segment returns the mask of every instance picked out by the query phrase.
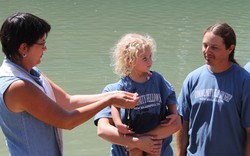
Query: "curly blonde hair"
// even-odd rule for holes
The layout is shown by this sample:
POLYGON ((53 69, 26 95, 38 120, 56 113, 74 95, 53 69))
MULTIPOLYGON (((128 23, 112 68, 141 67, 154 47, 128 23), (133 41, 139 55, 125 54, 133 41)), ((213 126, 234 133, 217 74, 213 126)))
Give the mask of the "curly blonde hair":
POLYGON ((142 35, 134 33, 130 33, 122 36, 121 38, 113 48, 112 51, 112 61, 113 61, 111 65, 114 67, 114 73, 122 77, 124 76, 128 76, 133 68, 133 61, 138 57, 138 53, 140 50, 144 51, 146 47, 149 47, 152 53, 152 57, 156 50, 156 44, 154 39, 148 35, 142 35))

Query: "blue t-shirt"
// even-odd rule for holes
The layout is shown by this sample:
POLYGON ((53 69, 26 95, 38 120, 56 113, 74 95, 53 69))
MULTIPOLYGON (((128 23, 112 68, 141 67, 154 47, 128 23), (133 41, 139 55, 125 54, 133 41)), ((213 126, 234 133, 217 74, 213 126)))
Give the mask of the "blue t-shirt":
MULTIPOLYGON (((108 92, 117 90, 121 90, 131 92, 136 92, 139 94, 140 98, 138 105, 134 109, 130 109, 130 111, 123 109, 120 110, 123 123, 129 123, 131 128, 137 133, 144 133, 153 129, 159 124, 162 119, 164 119, 167 113, 166 104, 177 104, 176 96, 173 88, 171 84, 163 78, 160 74, 156 72, 152 72, 151 78, 147 81, 143 83, 139 83, 135 82, 131 79, 129 77, 125 77, 120 80, 116 83, 107 85, 104 89, 104 92, 108 92), (127 121, 127 116, 130 115, 130 121, 127 121)), ((172 140, 172 135, 164 140, 162 148, 162 156, 169 155, 173 155, 173 152, 171 148, 170 144, 172 140)), ((127 156, 127 154, 124 147, 117 145, 113 144, 111 148, 111 156, 127 156)), ((97 126, 98 119, 103 118, 112 118, 110 107, 106 107, 106 108, 99 112, 95 117, 95 123, 97 126)))
POLYGON ((248 62, 244 67, 249 73, 250 71, 250 62, 248 62))
POLYGON ((246 135, 245 128, 250 127, 250 74, 241 67, 235 64, 233 64, 229 69, 221 73, 213 73, 209 70, 207 64, 190 73, 184 81, 182 89, 178 98, 178 103, 177 108, 179 113, 183 118, 185 120, 189 122, 189 129, 188 133, 189 137, 189 143, 187 151, 189 155, 194 155, 198 156, 203 155, 209 156, 220 155, 234 155, 232 156, 240 155, 244 155, 246 142, 246 135))

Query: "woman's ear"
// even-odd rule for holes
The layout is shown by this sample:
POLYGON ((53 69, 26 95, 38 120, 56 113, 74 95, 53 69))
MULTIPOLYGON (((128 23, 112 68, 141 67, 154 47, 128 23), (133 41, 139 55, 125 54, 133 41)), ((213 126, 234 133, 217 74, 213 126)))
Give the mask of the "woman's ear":
POLYGON ((26 52, 28 48, 28 47, 26 43, 21 43, 19 47, 19 53, 22 55, 26 54, 26 52))

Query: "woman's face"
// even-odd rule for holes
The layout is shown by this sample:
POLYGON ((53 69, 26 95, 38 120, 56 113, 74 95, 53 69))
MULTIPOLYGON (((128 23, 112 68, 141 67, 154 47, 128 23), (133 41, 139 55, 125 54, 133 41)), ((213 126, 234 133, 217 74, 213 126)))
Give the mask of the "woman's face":
POLYGON ((214 67, 222 67, 228 65, 229 61, 229 56, 232 51, 232 46, 229 48, 227 50, 222 37, 215 35, 211 32, 208 32, 204 34, 202 45, 202 51, 207 65, 214 67))
POLYGON ((24 59, 27 59, 27 63, 31 64, 29 66, 33 67, 39 64, 40 64, 44 51, 48 50, 47 49, 46 44, 45 46, 46 42, 46 38, 47 36, 45 35, 41 38, 34 44, 28 48, 27 55, 24 59))

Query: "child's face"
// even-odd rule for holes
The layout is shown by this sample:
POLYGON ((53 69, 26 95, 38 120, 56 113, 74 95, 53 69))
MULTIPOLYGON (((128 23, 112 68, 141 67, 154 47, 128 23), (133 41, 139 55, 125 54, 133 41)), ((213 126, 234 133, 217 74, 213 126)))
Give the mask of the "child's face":
POLYGON ((136 70, 138 72, 149 72, 152 65, 152 53, 150 48, 149 47, 145 47, 145 48, 144 52, 143 50, 141 50, 138 52, 138 56, 135 60, 134 62, 134 66, 133 70, 136 70))

